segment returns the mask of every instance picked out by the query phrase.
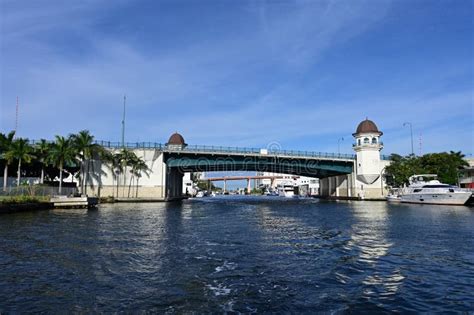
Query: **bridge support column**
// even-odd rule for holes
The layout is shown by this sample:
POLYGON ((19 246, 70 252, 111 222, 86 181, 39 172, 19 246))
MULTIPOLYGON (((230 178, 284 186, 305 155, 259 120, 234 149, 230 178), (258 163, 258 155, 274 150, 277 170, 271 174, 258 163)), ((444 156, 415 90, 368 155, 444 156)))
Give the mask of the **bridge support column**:
POLYGON ((184 174, 179 169, 175 168, 167 168, 166 172, 167 176, 166 181, 166 199, 169 200, 178 199, 182 197, 183 176, 184 174))
POLYGON ((223 193, 226 193, 227 189, 226 191, 226 182, 227 182, 225 178, 224 180, 223 193))
POLYGON ((250 180, 252 179, 248 178, 247 181, 247 193, 250 194, 251 192, 251 184, 250 180))

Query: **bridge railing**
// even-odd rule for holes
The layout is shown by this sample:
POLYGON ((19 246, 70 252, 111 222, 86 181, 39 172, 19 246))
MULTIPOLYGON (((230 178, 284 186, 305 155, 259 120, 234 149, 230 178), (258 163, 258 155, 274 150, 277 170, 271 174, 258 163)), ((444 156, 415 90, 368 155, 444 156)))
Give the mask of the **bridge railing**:
POLYGON ((259 148, 237 147, 216 146, 194 145, 189 145, 182 149, 177 149, 171 150, 167 149, 167 151, 172 151, 210 153, 226 153, 249 154, 259 154, 271 156, 275 155, 297 157, 318 157, 329 158, 350 159, 354 159, 356 155, 350 154, 339 154, 335 153, 315 152, 311 151, 289 150, 271 150, 263 151, 259 148))
MULTIPOLYGON (((106 148, 116 149, 120 149, 124 147, 128 149, 154 149, 162 151, 175 152, 185 152, 208 153, 253 154, 289 156, 294 157, 306 157, 325 158, 348 159, 355 159, 355 155, 353 154, 331 153, 310 151, 292 150, 272 149, 264 151, 259 148, 224 146, 194 145, 189 145, 182 149, 174 149, 170 148, 165 144, 153 142, 127 142, 123 144, 120 142, 96 140, 95 143, 106 148)), ((381 160, 388 160, 390 159, 388 155, 381 155, 381 160)), ((39 142, 34 140, 30 140, 29 143, 33 145, 39 142)))

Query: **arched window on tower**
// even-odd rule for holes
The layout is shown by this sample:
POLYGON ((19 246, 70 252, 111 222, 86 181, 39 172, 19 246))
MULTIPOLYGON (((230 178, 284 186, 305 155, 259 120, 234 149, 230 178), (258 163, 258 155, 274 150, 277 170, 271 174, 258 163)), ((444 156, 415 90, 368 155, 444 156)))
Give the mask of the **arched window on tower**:
POLYGON ((372 144, 377 144, 377 139, 378 138, 374 137, 372 139, 372 144))
POLYGON ((361 144, 361 140, 359 138, 357 142, 358 144, 359 147, 361 144))
POLYGON ((370 142, 369 138, 364 138, 364 144, 369 144, 370 142))

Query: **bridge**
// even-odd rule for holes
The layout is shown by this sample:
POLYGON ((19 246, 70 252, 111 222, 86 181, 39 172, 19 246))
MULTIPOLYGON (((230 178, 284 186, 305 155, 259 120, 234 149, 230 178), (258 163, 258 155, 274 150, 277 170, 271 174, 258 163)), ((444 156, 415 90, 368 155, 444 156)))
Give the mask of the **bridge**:
POLYGON ((322 178, 342 174, 352 173, 353 164, 356 156, 352 154, 342 154, 293 150, 272 150, 256 148, 221 146, 191 145, 172 145, 147 142, 127 143, 123 145, 119 142, 97 141, 96 143, 104 147, 116 150, 124 148, 135 151, 146 150, 153 150, 164 154, 167 167, 178 169, 183 172, 241 171, 254 171, 280 173, 322 178))
MULTIPOLYGON (((179 134, 174 134, 166 144, 146 142, 130 143, 124 143, 104 141, 96 141, 96 143, 110 150, 115 151, 126 149, 133 151, 145 160, 151 169, 150 180, 146 178, 139 179, 146 187, 141 187, 142 195, 147 196, 158 196, 164 199, 170 199, 179 198, 182 194, 182 182, 183 174, 194 172, 228 172, 241 171, 264 172, 322 178, 351 174, 354 168, 355 155, 293 150, 282 150, 240 147, 222 146, 187 145, 179 134)), ((104 177, 103 186, 110 186, 114 184, 109 182, 115 175, 102 166, 102 172, 111 174, 104 177)), ((124 186, 130 179, 128 174, 123 174, 124 179, 118 179, 124 186)), ((108 189, 107 195, 111 195, 114 190, 108 189)))
MULTIPOLYGON (((253 148, 226 146, 187 145, 180 134, 175 133, 171 136, 166 144, 147 142, 124 143, 105 141, 96 141, 96 143, 112 151, 126 149, 131 150, 145 161, 150 169, 149 175, 139 178, 141 185, 136 184, 136 195, 145 198, 155 198, 169 200, 183 197, 183 175, 192 172, 210 172, 247 171, 264 172, 320 178, 320 185, 321 193, 331 196, 363 197, 368 195, 376 198, 383 195, 382 171, 389 162, 387 156, 379 155, 383 145, 379 139, 382 134, 373 122, 367 119, 360 123, 353 135, 356 141, 353 146, 354 154, 325 153, 312 151, 286 150, 271 148, 253 148)), ((95 180, 96 194, 118 197, 126 197, 125 191, 127 186, 130 192, 131 183, 135 175, 110 169, 110 167, 100 161, 96 161, 94 169, 101 168, 101 176, 87 176, 95 180)))

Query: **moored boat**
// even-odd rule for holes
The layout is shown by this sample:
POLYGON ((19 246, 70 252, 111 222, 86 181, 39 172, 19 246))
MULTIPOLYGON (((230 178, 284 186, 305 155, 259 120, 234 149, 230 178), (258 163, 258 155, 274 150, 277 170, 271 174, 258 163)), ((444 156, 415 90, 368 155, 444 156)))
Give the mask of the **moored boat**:
POLYGON ((282 197, 292 198, 294 195, 294 184, 289 182, 284 182, 286 183, 282 183, 277 186, 279 196, 282 197))
POLYGON ((387 195, 386 200, 389 202, 401 202, 401 196, 402 190, 399 188, 393 188, 389 190, 389 194, 387 195))
POLYGON ((421 175, 414 175, 409 178, 409 187, 403 189, 401 196, 401 202, 404 203, 431 204, 454 205, 465 205, 473 193, 452 185, 442 183, 437 179, 437 175, 431 174, 423 174, 421 175))

